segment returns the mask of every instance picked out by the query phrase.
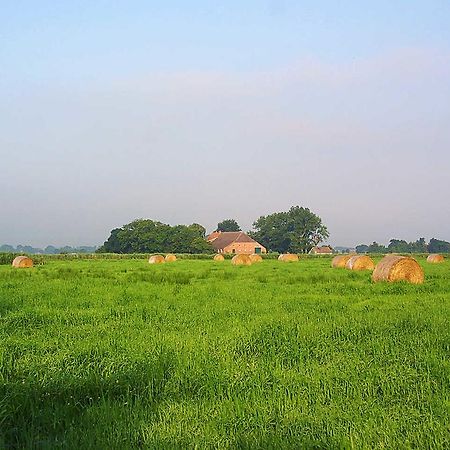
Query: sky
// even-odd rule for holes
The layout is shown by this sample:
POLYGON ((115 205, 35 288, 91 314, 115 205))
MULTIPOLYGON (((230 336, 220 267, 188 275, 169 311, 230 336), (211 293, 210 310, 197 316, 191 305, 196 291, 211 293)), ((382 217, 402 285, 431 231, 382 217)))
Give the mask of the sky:
POLYGON ((351 246, 376 241, 387 244, 391 238, 414 240, 420 237, 450 240, 450 4, 449 0, 311 1, 278 0, 242 1, 20 1, 0 0, 0 244, 45 246, 50 245, 101 245, 112 230, 137 218, 149 218, 171 224, 201 223, 210 231, 224 218, 235 218, 246 231, 259 216, 289 209, 292 204, 307 207, 320 216, 330 232, 330 244, 351 246))

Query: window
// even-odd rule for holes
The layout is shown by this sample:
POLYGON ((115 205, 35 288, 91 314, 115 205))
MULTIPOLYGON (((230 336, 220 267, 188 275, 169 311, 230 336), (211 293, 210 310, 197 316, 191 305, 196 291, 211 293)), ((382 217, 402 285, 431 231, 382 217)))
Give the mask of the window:
POLYGON ((261 254, 262 250, 261 247, 255 247, 254 252, 256 254, 261 254))

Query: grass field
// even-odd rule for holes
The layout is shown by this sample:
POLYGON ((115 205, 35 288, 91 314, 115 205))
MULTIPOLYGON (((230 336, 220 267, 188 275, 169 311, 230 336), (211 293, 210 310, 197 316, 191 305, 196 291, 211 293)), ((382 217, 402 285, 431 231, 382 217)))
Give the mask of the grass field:
POLYGON ((270 260, 250 267, 234 267, 228 262, 216 264, 210 261, 184 261, 152 267, 143 260, 53 261, 29 270, 17 270, 0 265, 0 448, 126 449, 131 448, 421 448, 450 448, 450 261, 432 266, 420 259, 427 277, 424 285, 370 283, 370 274, 330 268, 330 259, 316 258, 288 264, 270 260))

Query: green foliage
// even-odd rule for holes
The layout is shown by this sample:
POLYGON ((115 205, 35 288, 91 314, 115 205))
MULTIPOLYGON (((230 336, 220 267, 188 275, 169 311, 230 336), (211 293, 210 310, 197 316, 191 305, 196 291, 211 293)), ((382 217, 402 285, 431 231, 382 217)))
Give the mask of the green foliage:
POLYGON ((393 253, 414 253, 423 254, 428 252, 431 253, 450 253, 450 242, 442 241, 432 238, 427 246, 427 244, 424 238, 420 238, 414 242, 408 242, 404 240, 395 239, 391 239, 387 248, 375 242, 374 242, 369 246, 362 244, 356 247, 357 253, 384 253, 388 252, 393 253))
POLYGON ((385 246, 381 245, 374 241, 371 245, 368 246, 368 253, 385 253, 387 252, 387 248, 385 246))
POLYGON ((432 238, 434 239, 431 239, 428 245, 428 251, 431 253, 450 253, 450 242, 439 240, 432 238))
POLYGON ((203 239, 206 232, 205 228, 198 224, 193 224, 189 226, 182 225, 172 226, 147 219, 138 219, 117 229, 113 229, 109 238, 97 252, 102 253, 165 253, 169 252, 176 253, 213 253, 212 246, 203 239))
POLYGON ((235 219, 226 219, 217 224, 217 231, 226 232, 234 232, 241 231, 241 229, 239 225, 235 219))
POLYGON ((424 238, 420 238, 415 242, 409 242, 409 243, 404 240, 391 239, 391 240, 387 248, 388 251, 392 253, 427 253, 427 245, 424 238))
POLYGON ((292 206, 289 211, 285 212, 274 213, 267 216, 261 216, 253 225, 255 231, 249 234, 269 250, 281 253, 289 252, 292 253, 306 253, 310 251, 312 247, 325 240, 329 235, 327 228, 323 225, 321 219, 307 208, 292 206))
POLYGON ((139 259, 108 260, 82 259, 72 261, 54 260, 49 255, 46 265, 23 271, 0 266, 0 448, 41 448, 45 449, 124 448, 358 448, 449 448, 450 396, 450 285, 447 261, 440 265, 422 263, 427 277, 424 285, 370 283, 370 274, 331 270, 329 258, 305 257, 297 264, 281 264, 276 260, 242 268, 206 261, 181 261, 154 267, 139 259))

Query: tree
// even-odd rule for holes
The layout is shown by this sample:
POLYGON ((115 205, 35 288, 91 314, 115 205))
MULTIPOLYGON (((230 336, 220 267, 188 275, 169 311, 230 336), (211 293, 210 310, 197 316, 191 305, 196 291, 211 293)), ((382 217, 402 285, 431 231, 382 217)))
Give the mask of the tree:
POLYGON ((428 246, 428 251, 431 253, 450 253, 450 243, 446 241, 439 240, 434 238, 432 238, 429 243, 428 246))
POLYGON ((406 242, 405 240, 391 239, 387 249, 390 253, 407 253, 411 251, 411 245, 406 242))
POLYGON ((428 247, 424 238, 422 237, 415 242, 410 244, 411 246, 411 252, 420 253, 427 253, 428 249, 428 247))
POLYGON ((148 219, 138 219, 119 228, 113 229, 107 241, 96 251, 100 253, 106 252, 117 253, 154 253, 158 252, 189 253, 213 253, 212 246, 203 239, 207 229, 198 224, 172 226, 148 219))
POLYGON ((387 249, 385 246, 381 245, 374 241, 368 248, 368 253, 386 253, 387 249))
POLYGON ((0 246, 0 252, 11 253, 15 252, 16 249, 12 246, 7 244, 3 244, 5 245, 0 246))
POLYGON ((310 251, 312 247, 329 237, 328 229, 322 224, 321 219, 307 208, 296 206, 292 206, 289 211, 285 212, 274 213, 267 216, 262 216, 253 223, 254 231, 249 234, 268 249, 282 253, 288 252, 293 253, 306 253, 310 251))
POLYGON ((239 225, 236 220, 232 219, 226 219, 217 224, 217 231, 226 232, 234 232, 241 231, 241 229, 239 225))
POLYGON ((363 253, 367 253, 370 247, 364 244, 359 244, 361 245, 356 246, 356 253, 360 254, 363 253))

